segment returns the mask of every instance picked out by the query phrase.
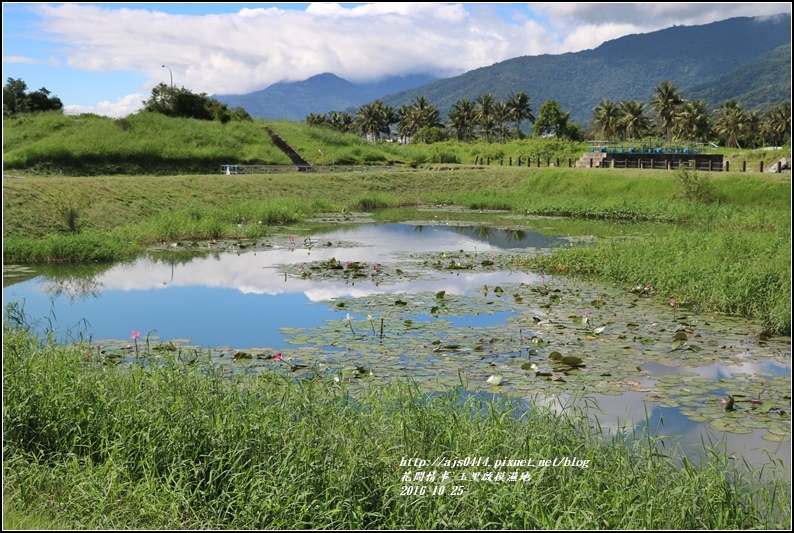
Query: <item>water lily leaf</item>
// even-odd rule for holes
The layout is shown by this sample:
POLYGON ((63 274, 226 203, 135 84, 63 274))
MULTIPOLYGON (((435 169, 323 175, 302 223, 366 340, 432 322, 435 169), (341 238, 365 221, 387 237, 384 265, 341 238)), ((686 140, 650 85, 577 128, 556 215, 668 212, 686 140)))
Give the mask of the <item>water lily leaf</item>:
POLYGON ((676 333, 674 337, 674 341, 686 341, 688 337, 687 337, 686 333, 680 331, 676 333))
POLYGON ((684 340, 675 340, 671 345, 671 351, 677 350, 679 348, 685 344, 687 342, 684 340))
POLYGON ((557 351, 554 351, 549 354, 549 358, 553 360, 562 361, 563 357, 561 353, 557 351))
POLYGON ((438 300, 444 299, 445 293, 445 291, 444 290, 440 290, 442 291, 438 291, 435 295, 435 298, 438 300))
POLYGON ((769 433, 764 435, 761 438, 768 441, 775 442, 787 442, 791 439, 790 438, 789 436, 782 435, 778 435, 769 433))
POLYGON ((583 361, 581 358, 574 356, 566 356, 561 358, 561 362, 566 365, 572 366, 576 366, 581 365, 583 361))
POLYGON ((537 369, 537 365, 534 363, 525 363, 521 365, 521 367, 522 369, 528 371, 537 369))

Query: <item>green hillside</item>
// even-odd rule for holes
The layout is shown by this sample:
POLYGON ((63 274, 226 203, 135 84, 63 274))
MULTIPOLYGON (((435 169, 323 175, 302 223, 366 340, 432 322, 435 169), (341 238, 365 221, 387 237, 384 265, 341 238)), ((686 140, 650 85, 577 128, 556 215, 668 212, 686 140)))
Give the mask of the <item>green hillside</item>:
POLYGON ((290 160, 273 143, 260 122, 230 122, 224 125, 218 122, 169 117, 154 113, 137 113, 121 120, 87 114, 73 116, 50 112, 3 119, 4 144, 3 163, 4 171, 27 169, 43 173, 49 172, 74 175, 215 173, 224 164, 290 164, 290 160))
POLYGON ((787 14, 770 19, 736 18, 710 24, 690 27, 678 26, 647 34, 626 36, 606 43, 593 50, 565 54, 518 57, 417 88, 384 97, 383 103, 398 107, 424 95, 444 115, 458 99, 474 99, 489 92, 499 99, 505 99, 509 93, 523 91, 529 95, 535 112, 546 100, 554 100, 571 113, 571 121, 584 126, 591 121, 593 108, 605 99, 647 101, 653 93, 653 87, 665 80, 672 80, 687 97, 690 89, 712 83, 721 87, 721 92, 707 95, 719 100, 706 102, 715 107, 727 99, 736 99, 748 110, 755 109, 754 102, 772 102, 776 105, 790 99, 791 58, 780 49, 791 44, 791 18, 787 14), (746 74, 731 76, 732 84, 724 84, 723 75, 733 71, 746 74), (753 76, 751 72, 764 72, 753 76))
POLYGON ((791 88, 791 45, 787 44, 763 55, 755 61, 737 68, 711 82, 694 87, 685 96, 690 99, 702 99, 716 107, 728 100, 733 99, 739 102, 744 109, 765 111, 779 105, 782 101, 790 100, 791 88))

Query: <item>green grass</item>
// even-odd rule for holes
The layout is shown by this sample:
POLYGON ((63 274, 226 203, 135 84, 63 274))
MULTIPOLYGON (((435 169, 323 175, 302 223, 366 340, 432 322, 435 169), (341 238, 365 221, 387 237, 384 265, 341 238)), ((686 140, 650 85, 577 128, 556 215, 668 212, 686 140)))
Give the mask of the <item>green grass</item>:
POLYGON ((275 147, 260 122, 231 122, 225 125, 215 122, 173 118, 151 113, 141 113, 117 120, 93 115, 68 116, 53 112, 13 118, 4 118, 4 148, 3 161, 4 171, 31 169, 40 173, 79 175, 205 173, 220 171, 220 164, 290 164, 289 159, 275 147))
POLYGON ((660 449, 660 442, 646 435, 602 441, 600 429, 572 407, 559 414, 537 406, 526 412, 507 402, 462 395, 458 390, 427 396, 409 383, 349 388, 330 379, 295 382, 282 375, 224 377, 220 371, 199 363, 192 366, 150 354, 153 365, 107 366, 83 345, 58 345, 25 332, 10 314, 3 331, 4 375, 4 515, 26 524, 41 516, 68 529, 753 529, 787 528, 790 522, 790 480, 784 472, 743 471, 716 446, 708 446, 702 459, 687 459, 675 448, 660 449), (530 480, 509 482, 461 481, 461 474, 495 469, 455 467, 401 467, 401 459, 467 458, 516 459, 576 458, 588 461, 587 467, 504 468, 503 472, 529 470, 530 480), (444 487, 445 495, 401 496, 404 486, 444 487), (417 471, 436 472, 435 482, 414 481, 417 471), (440 481, 443 470, 451 473, 448 480, 440 481))

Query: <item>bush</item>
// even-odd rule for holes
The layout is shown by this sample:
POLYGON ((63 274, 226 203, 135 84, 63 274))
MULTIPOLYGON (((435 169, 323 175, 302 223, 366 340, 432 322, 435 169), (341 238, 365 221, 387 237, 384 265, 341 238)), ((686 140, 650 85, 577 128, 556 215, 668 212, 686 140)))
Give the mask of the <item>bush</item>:
POLYGON ((678 183, 678 188, 677 195, 686 200, 709 203, 715 200, 714 186, 707 174, 703 174, 696 171, 691 171, 684 169, 679 169, 676 173, 676 179, 678 183))

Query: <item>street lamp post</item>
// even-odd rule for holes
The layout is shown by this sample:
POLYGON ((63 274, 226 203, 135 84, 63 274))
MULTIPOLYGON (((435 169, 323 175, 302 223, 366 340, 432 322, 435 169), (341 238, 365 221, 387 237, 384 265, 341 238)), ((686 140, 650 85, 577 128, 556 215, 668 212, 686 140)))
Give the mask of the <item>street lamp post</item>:
POLYGON ((163 68, 167 68, 169 71, 171 83, 171 89, 173 89, 173 75, 171 70, 170 67, 166 66, 167 65, 162 65, 163 68))

